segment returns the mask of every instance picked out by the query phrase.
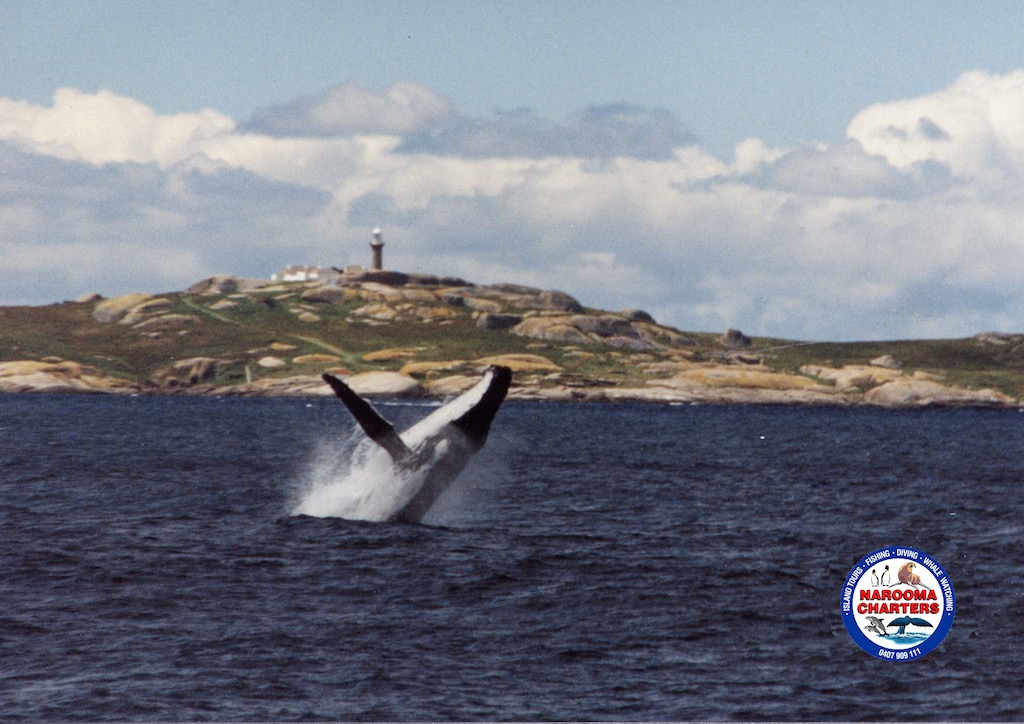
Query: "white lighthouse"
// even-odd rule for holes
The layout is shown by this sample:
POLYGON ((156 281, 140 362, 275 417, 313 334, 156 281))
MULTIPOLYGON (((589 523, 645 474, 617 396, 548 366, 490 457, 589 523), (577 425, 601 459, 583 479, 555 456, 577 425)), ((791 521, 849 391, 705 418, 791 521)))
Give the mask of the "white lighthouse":
POLYGON ((380 228, 373 228, 371 245, 372 255, 371 270, 383 270, 383 264, 382 258, 384 243, 382 239, 382 232, 380 228))

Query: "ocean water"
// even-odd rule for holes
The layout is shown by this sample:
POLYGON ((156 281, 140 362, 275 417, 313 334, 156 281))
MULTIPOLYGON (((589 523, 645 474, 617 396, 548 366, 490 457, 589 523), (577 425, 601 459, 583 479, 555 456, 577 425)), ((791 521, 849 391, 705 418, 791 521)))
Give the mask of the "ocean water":
MULTIPOLYGON (((992 720, 1024 718, 1024 415, 1015 412, 507 403, 498 414, 490 441, 423 525, 390 524, 291 514, 303 501, 346 473, 357 438, 342 406, 334 400, 0 395, 0 716, 3 720, 752 719, 992 720), (917 661, 880 662, 857 648, 844 629, 839 603, 846 573, 868 551, 901 544, 929 552, 949 570, 957 597, 956 619, 944 643, 917 661)), ((403 426, 430 412, 421 406, 387 405, 381 411, 403 426)))

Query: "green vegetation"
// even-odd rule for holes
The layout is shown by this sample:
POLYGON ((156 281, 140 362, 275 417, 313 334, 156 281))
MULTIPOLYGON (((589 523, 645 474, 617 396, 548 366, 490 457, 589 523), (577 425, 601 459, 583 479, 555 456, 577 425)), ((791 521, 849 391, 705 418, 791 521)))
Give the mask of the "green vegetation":
POLYGON ((805 364, 839 368, 848 365, 864 365, 884 355, 890 355, 901 363, 904 373, 924 372, 942 379, 943 383, 972 389, 993 388, 1017 398, 1024 397, 1024 335, 999 343, 987 342, 977 338, 875 342, 819 343, 796 343, 775 339, 754 339, 753 351, 768 350, 764 354, 765 362, 776 371, 796 373, 805 364))
MULTIPOLYGON (((143 383, 177 361, 203 357, 243 362, 214 381, 229 384, 245 381, 245 364, 249 365, 251 375, 261 378, 315 373, 332 365, 262 369, 256 363, 264 356, 279 356, 291 358, 325 353, 340 358, 338 365, 354 373, 373 370, 397 370, 413 359, 406 356, 367 362, 362 356, 388 348, 416 349, 415 360, 471 360, 494 355, 531 353, 533 340, 500 332, 478 329, 468 308, 441 322, 426 323, 408 314, 384 324, 352 316, 352 312, 368 303, 360 298, 343 304, 306 304, 298 299, 308 285, 294 284, 295 292, 202 295, 183 293, 160 295, 171 302, 158 310, 160 315, 184 315, 187 320, 167 327, 137 327, 120 320, 100 323, 91 316, 93 304, 67 303, 38 307, 7 307, 0 310, 0 361, 43 360, 52 357, 79 361, 106 375, 143 383), (307 311, 320 319, 313 322, 300 321, 299 313, 307 311)), ((561 348, 549 356, 560 357, 561 348)))
MULTIPOLYGON (((571 314, 537 306, 523 297, 475 288, 446 290, 407 287, 406 291, 355 284, 330 302, 302 301, 303 293, 315 288, 315 284, 297 283, 226 293, 172 293, 114 313, 111 321, 96 320, 97 302, 0 308, 0 362, 59 359, 76 361, 102 375, 156 388, 178 373, 173 365, 198 358, 214 361, 201 379, 209 385, 235 385, 251 380, 317 374, 324 369, 343 369, 353 373, 375 370, 399 370, 411 362, 420 366, 410 373, 426 381, 460 369, 429 364, 472 360, 501 355, 540 355, 562 368, 555 377, 550 367, 527 370, 522 377, 538 385, 640 387, 697 363, 747 365, 788 374, 812 375, 802 369, 809 365, 834 368, 867 364, 887 354, 899 362, 904 373, 972 389, 989 388, 1024 399, 1024 335, 948 340, 834 343, 805 343, 769 338, 755 338, 748 349, 725 348, 718 334, 681 332, 648 324, 645 344, 631 345, 590 335, 590 341, 556 341, 554 337, 541 339, 479 327, 472 304, 489 304, 522 317, 571 314), (278 366, 261 365, 269 356, 281 360, 278 366), (451 299, 461 293, 478 299, 451 299)), ((586 314, 596 318, 608 313, 587 309, 586 314)))

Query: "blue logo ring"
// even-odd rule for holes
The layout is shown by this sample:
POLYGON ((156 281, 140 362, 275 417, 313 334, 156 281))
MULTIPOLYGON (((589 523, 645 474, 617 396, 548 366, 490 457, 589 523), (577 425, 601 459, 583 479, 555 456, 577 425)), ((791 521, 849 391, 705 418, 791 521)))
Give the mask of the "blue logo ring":
POLYGON ((855 565, 846 579, 841 598, 841 608, 844 624, 851 637, 859 647, 876 658, 892 661, 906 661, 918 658, 934 650, 950 631, 955 614, 955 593, 948 573, 934 558, 914 548, 893 546, 880 549, 868 554, 855 565))

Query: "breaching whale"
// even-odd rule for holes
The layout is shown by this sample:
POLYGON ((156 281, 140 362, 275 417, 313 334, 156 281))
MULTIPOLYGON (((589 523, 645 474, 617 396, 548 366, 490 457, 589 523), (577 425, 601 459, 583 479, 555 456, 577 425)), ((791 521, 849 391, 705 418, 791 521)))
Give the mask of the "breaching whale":
POLYGON ((321 375, 345 405, 368 437, 389 457, 396 476, 401 476, 402 484, 393 499, 388 501, 384 518, 390 521, 419 522, 437 499, 464 468, 472 456, 482 448, 488 436, 492 422, 509 389, 512 373, 509 367, 491 366, 485 372, 481 381, 471 389, 440 408, 401 434, 366 401, 338 378, 328 373, 321 375))

